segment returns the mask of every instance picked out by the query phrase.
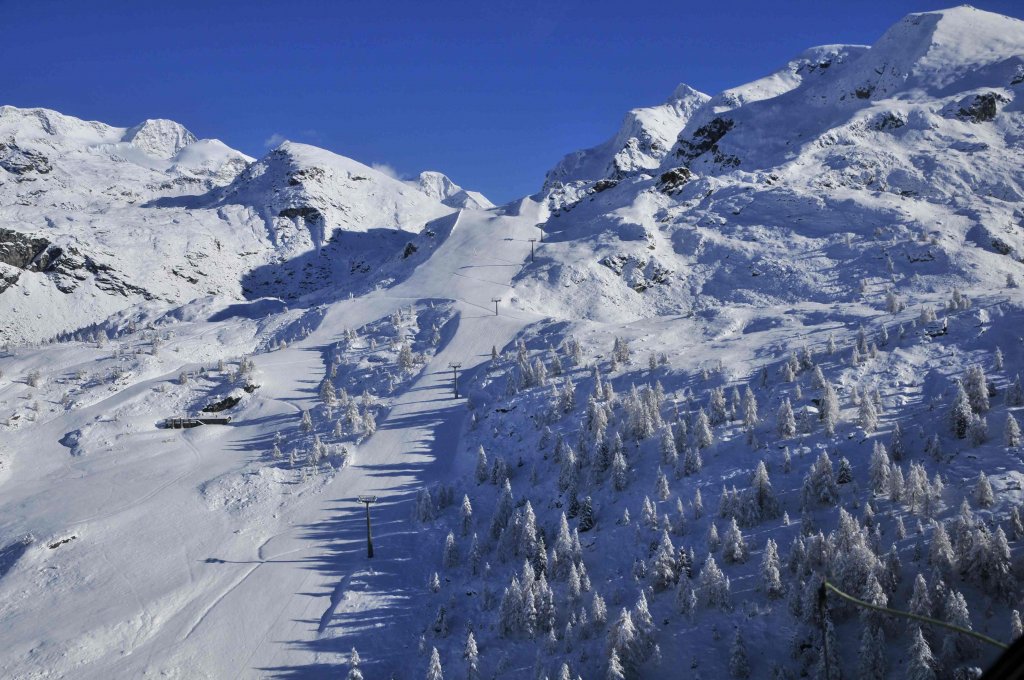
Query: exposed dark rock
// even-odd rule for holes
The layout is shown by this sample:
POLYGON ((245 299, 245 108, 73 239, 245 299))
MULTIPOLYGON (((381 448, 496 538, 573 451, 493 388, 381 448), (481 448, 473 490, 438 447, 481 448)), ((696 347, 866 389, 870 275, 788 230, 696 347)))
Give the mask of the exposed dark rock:
POLYGON ((48 240, 40 237, 33 237, 23 233, 7 229, 0 228, 0 261, 20 269, 29 270, 37 259, 45 253, 50 244, 48 240))
POLYGON ((693 177, 693 173, 687 167, 677 167, 662 174, 659 179, 658 185, 658 189, 665 194, 672 194, 681 190, 693 177))
POLYGON ((989 92, 971 97, 961 102, 956 115, 962 119, 977 123, 992 121, 999 112, 998 104, 1007 102, 1006 98, 1000 94, 993 92, 989 92))
POLYGON ((323 221, 323 215, 317 208, 309 206, 302 206, 298 207, 292 207, 281 210, 277 216, 288 219, 292 219, 300 217, 308 221, 323 221))
POLYGON ((403 251, 402 258, 404 259, 409 257, 416 252, 418 249, 414 243, 410 242, 406 244, 406 245, 403 251))
POLYGON ((608 179, 603 179, 597 181, 594 185, 593 189, 593 193, 599 193, 611 188, 612 188, 618 184, 618 180, 608 179))
POLYGON ((221 400, 208 405, 203 408, 202 411, 208 413, 215 413, 224 411, 237 405, 241 401, 241 397, 235 396, 228 396, 221 400))
POLYGON ((739 165, 739 159, 734 156, 724 154, 720 151, 718 143, 735 125, 734 120, 717 117, 696 130, 690 140, 680 140, 676 154, 688 162, 708 152, 712 153, 715 161, 725 165, 739 165))
POLYGON ((0 143, 0 168, 14 175, 23 176, 29 173, 46 174, 52 171, 52 167, 47 157, 39 152, 19 147, 12 138, 0 143))
POLYGON ((901 114, 889 111, 884 113, 877 118, 873 125, 874 129, 881 131, 897 129, 906 125, 906 121, 901 114))

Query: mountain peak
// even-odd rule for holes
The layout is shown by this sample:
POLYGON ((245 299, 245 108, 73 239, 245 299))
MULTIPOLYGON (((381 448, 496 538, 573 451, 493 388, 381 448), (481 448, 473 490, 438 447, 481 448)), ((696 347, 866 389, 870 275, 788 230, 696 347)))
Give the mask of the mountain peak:
POLYGON ((444 204, 455 208, 488 209, 494 206, 491 201, 478 192, 465 190, 454 182, 443 173, 435 171, 424 171, 414 180, 409 183, 427 195, 444 204))
POLYGON ((163 119, 148 119, 126 131, 122 141, 130 143, 147 154, 158 158, 169 159, 189 145, 197 141, 197 137, 180 124, 174 121, 163 119))

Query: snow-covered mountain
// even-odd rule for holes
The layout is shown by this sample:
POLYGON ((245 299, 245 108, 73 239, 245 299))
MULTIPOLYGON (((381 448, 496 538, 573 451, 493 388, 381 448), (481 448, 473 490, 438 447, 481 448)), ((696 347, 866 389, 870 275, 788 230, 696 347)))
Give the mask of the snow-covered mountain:
POLYGON ((736 303, 762 304, 804 299, 825 303, 856 300, 864 278, 877 288, 895 287, 907 293, 955 283, 998 287, 1019 270, 1024 248, 1020 202, 1024 192, 1024 152, 1020 144, 1024 120, 1018 101, 1024 91, 1024 23, 967 7, 906 17, 871 47, 830 46, 809 50, 772 75, 715 96, 693 112, 654 174, 552 186, 542 193, 551 209, 547 254, 536 277, 524 272, 518 291, 546 306, 553 295, 565 302, 566 312, 610 319, 626 308, 637 318, 736 303), (900 283, 892 280, 892 268, 906 275, 900 283))
POLYGON ((257 161, 161 119, 124 130, 39 109, 0 108, 0 645, 3 677, 342 677, 442 677, 632 678, 973 677, 1024 630, 1018 606, 1024 587, 1024 386, 1024 293, 1024 22, 965 7, 907 16, 872 45, 813 47, 764 77, 708 97, 681 85, 664 105, 633 110, 612 140, 562 159, 536 194, 500 207, 433 171, 407 182, 319 148, 286 142, 257 161), (837 600, 825 581, 856 598, 952 623, 988 639, 892 618, 837 600), (228 423, 168 430, 166 418, 212 416, 228 423))
POLYGON ((362 280, 357 286, 371 286, 376 265, 401 253, 406 241, 390 232, 420 230, 424 224, 464 206, 491 206, 482 196, 453 187, 445 197, 424 192, 362 164, 315 147, 286 142, 257 161, 214 140, 200 140, 177 122, 151 119, 129 129, 80 120, 44 109, 0 107, 0 293, 0 338, 14 341, 38 340, 97 324, 110 315, 142 302, 162 309, 211 295, 240 299, 266 291, 265 283, 283 280, 267 270, 283 262, 293 286, 276 294, 289 299, 328 283, 344 286, 337 269, 362 280), (297 266, 297 258, 321 251, 338 233, 388 232, 383 238, 336 244, 313 271, 297 266))

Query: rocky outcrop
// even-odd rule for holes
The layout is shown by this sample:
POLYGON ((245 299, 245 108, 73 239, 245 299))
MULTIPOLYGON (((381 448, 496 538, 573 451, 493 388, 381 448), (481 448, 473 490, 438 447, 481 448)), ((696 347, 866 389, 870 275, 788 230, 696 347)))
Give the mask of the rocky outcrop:
POLYGON ((61 292, 69 294, 91 276, 100 290, 124 296, 139 295, 148 300, 155 297, 146 290, 124 280, 111 265, 100 262, 73 246, 61 246, 52 244, 47 239, 0 227, 0 262, 9 266, 0 271, 0 294, 19 280, 20 271, 39 272, 48 275, 61 292))
POLYGON ((0 142, 0 168, 7 172, 20 177, 24 177, 33 173, 41 175, 51 173, 52 166, 48 158, 40 152, 22 148, 11 138, 6 141, 0 142))
POLYGON ((739 159, 734 156, 723 154, 720 149, 718 143, 735 125, 733 120, 721 117, 716 117, 706 124, 698 128, 688 140, 679 140, 676 155, 688 163, 706 153, 711 152, 715 161, 724 165, 739 165, 739 159))

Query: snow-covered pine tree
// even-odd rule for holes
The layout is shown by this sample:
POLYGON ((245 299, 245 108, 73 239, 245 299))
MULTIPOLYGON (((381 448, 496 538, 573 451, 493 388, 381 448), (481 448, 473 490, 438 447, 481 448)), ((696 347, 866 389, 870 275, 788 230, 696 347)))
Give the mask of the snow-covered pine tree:
POLYGON ((349 670, 345 680, 363 680, 363 675, 360 668, 361 659, 355 647, 353 647, 350 654, 348 663, 349 665, 349 670))
POLYGON ((858 680, 878 680, 887 676, 886 670, 885 645, 884 634, 880 627, 866 624, 863 629, 858 659, 858 670, 857 674, 858 680))
POLYGON ((613 485, 616 491, 622 491, 627 487, 629 479, 628 470, 628 466, 623 451, 620 449, 614 452, 612 463, 612 479, 613 485))
POLYGON ((715 387, 710 390, 709 399, 708 415, 712 425, 720 425, 726 422, 728 418, 724 389, 721 387, 715 387))
POLYGON ((750 678, 750 667, 746 645, 739 628, 737 628, 730 650, 729 668, 730 676, 739 679, 750 678))
POLYGON ((987 381, 984 373, 984 369, 979 365, 972 365, 967 368, 964 377, 964 387, 967 393, 972 410, 979 415, 989 410, 990 406, 987 381))
POLYGON ((1022 439, 1020 426, 1012 413, 1007 413, 1004 431, 1004 435, 1005 445, 1012 448, 1020 446, 1022 439))
POLYGON ((758 415, 758 406, 756 398, 749 384, 745 389, 742 402, 743 422, 744 427, 749 430, 753 428, 757 425, 759 420, 758 415))
POLYGON ((803 497, 807 502, 828 505, 834 505, 838 499, 838 488, 834 478, 832 464, 826 452, 823 451, 809 469, 803 484, 803 497))
POLYGON ((878 415, 873 400, 865 394, 860 403, 858 417, 858 423, 864 431, 870 433, 875 431, 878 426, 878 415))
POLYGON ((912 635, 912 641, 908 656, 907 680, 937 680, 937 662, 928 643, 925 638, 920 627, 916 626, 912 635))
POLYGON ((587 496, 581 506, 579 515, 578 530, 581 532, 586 532, 593 528, 595 524, 594 514, 591 497, 587 496))
POLYGON ((464 648, 463 657, 466 662, 466 674, 467 680, 479 680, 480 676, 479 665, 479 653, 478 648, 473 631, 471 629, 467 635, 466 643, 464 648))
POLYGON ((937 521, 933 521, 933 531, 929 551, 929 562, 940 574, 948 576, 952 571, 953 567, 956 562, 955 554, 948 534, 943 523, 937 521))
POLYGON ((734 516, 730 521, 729 525, 725 533, 724 539, 723 558, 727 563, 742 563, 746 562, 749 552, 744 538, 734 516))
POLYGON ((698 576, 697 597, 702 606, 729 610, 731 605, 730 582, 718 566, 713 556, 709 555, 698 576))
POLYGON ((966 437, 973 417, 973 412, 968 394, 964 387, 963 383, 958 382, 954 402, 950 412, 950 420, 954 434, 957 438, 962 439, 966 437))
POLYGON ((426 680, 443 680, 443 673, 439 653, 436 647, 433 647, 426 674, 426 680))
POLYGON ((826 435, 831 436, 835 433, 835 428, 839 421, 840 413, 840 409, 838 401, 838 396, 834 388, 826 380, 820 399, 820 416, 823 423, 826 435))
MULTIPOLYGON (((978 643, 975 638, 952 632, 946 634, 942 648, 941 657, 947 664, 952 665, 956 662, 972 658, 979 652, 978 643)), ((967 605, 966 600, 960 592, 952 590, 947 595, 943 609, 943 619, 950 624, 966 630, 973 630, 967 605)))
POLYGON ((777 598, 782 597, 784 590, 781 578, 780 565, 776 542, 771 538, 767 539, 760 566, 760 573, 762 590, 770 598, 777 598))
POLYGON ((793 437, 796 433, 796 422, 792 407, 789 399, 785 398, 782 403, 778 412, 777 419, 777 431, 779 435, 784 438, 793 437))
POLYGON ((714 440, 713 434, 708 417, 704 410, 700 408, 694 426, 694 436, 695 442, 698 448, 703 449, 711 446, 714 440))
POLYGON ((992 486, 984 472, 980 470, 973 492, 975 504, 981 508, 990 508, 994 503, 994 496, 992 486))

